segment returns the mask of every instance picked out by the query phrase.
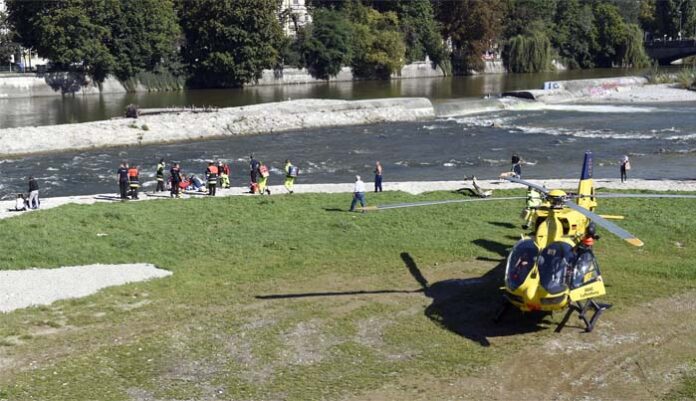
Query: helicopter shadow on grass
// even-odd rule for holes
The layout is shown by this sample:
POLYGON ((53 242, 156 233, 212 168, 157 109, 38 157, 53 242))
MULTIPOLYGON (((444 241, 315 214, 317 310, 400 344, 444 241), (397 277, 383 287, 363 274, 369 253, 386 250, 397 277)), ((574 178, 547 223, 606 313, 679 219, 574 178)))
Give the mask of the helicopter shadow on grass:
POLYGON ((516 225, 508 222, 489 222, 489 224, 500 227, 505 228, 512 229, 519 228, 516 225))
POLYGON ((405 252, 400 254, 404 263, 413 277, 421 286, 425 295, 432 299, 432 303, 425 309, 424 314, 430 319, 442 327, 456 334, 476 342, 485 347, 490 346, 489 338, 516 335, 534 332, 546 329, 542 323, 543 315, 515 313, 508 313, 503 320, 494 323, 494 319, 502 303, 501 293, 499 288, 503 281, 505 261, 501 261, 493 268, 482 276, 477 278, 457 279, 449 279, 430 284, 424 276, 409 253, 405 252))

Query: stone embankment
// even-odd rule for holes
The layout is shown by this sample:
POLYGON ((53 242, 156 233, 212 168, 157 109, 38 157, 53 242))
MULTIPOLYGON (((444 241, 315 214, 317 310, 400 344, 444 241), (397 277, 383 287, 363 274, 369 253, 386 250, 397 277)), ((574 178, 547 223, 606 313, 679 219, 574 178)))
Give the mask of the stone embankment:
POLYGON ((124 86, 115 77, 109 77, 100 85, 95 84, 91 79, 83 74, 61 72, 47 73, 40 76, 32 74, 14 74, 0 77, 0 99, 55 96, 60 96, 65 94, 80 95, 126 93, 124 86))
POLYGON ((120 146, 179 142, 210 139, 241 135, 257 134, 323 127, 424 120, 435 118, 433 104, 427 98, 391 98, 384 99, 353 101, 322 99, 307 99, 205 111, 175 111, 143 116, 136 119, 121 118, 104 121, 36 127, 9 128, 0 130, 0 158, 28 154, 120 146))
MULTIPOLYGON (((111 94, 125 94, 128 90, 119 80, 112 76, 107 77, 100 85, 95 84, 89 77, 84 74, 68 72, 54 72, 40 75, 30 74, 14 74, 0 76, 0 99, 70 95, 111 94)), ((275 70, 269 69, 263 70, 261 78, 257 82, 247 84, 248 87, 261 86, 272 86, 325 83, 328 81, 313 78, 307 69, 287 68, 281 70, 275 70)), ((444 71, 427 60, 405 65, 398 73, 393 73, 391 80, 406 79, 440 78, 446 75, 444 71)), ((330 78, 328 82, 348 82, 356 80, 350 67, 344 67, 336 76, 330 78)), ((148 92, 148 88, 142 84, 138 84, 129 90, 139 92, 148 92)))
POLYGON ((514 91, 504 93, 503 96, 517 97, 527 99, 548 103, 558 103, 580 101, 587 99, 598 98, 604 97, 618 91, 627 91, 644 86, 648 83, 647 78, 634 76, 610 78, 558 81, 550 81, 545 83, 543 89, 514 91))

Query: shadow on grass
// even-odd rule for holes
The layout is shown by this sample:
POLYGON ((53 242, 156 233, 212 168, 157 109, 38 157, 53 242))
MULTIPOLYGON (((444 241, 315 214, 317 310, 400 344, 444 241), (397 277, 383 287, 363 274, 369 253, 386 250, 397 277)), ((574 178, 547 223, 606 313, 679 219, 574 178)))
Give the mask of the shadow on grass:
POLYGON ((503 281, 505 261, 501 262, 495 267, 479 278, 461 279, 450 279, 430 284, 422 274, 416 263, 408 253, 404 252, 401 257, 412 276, 420 284, 425 295, 432 299, 432 303, 425 309, 425 315, 445 329, 485 346, 490 346, 489 338, 493 337, 510 336, 538 331, 547 328, 539 324, 545 315, 514 313, 509 313, 502 321, 497 323, 493 321, 498 309, 501 305, 502 299, 499 287, 503 281))
POLYGON ((403 252, 401 258, 409 272, 421 288, 412 290, 385 289, 381 290, 356 290, 329 292, 323 291, 300 293, 258 295, 254 298, 261 300, 274 300, 303 298, 393 294, 417 294, 422 293, 427 297, 432 299, 432 303, 425 309, 425 315, 445 329, 485 346, 490 346, 489 338, 493 337, 510 336, 538 331, 547 328, 541 324, 544 315, 509 312, 502 321, 495 323, 494 318, 502 304, 502 299, 499 287, 503 282, 505 260, 492 260, 499 263, 482 277, 465 279, 452 279, 436 282, 431 284, 423 274, 409 253, 403 252))
POLYGON ((307 293, 285 294, 259 295, 255 296, 256 299, 266 300, 281 299, 306 298, 317 297, 347 296, 356 295, 368 295, 391 294, 405 294, 420 293, 424 291, 421 289, 417 289, 415 290, 376 290, 368 291, 360 290, 337 292, 315 292, 307 293))
POLYGON ((471 242, 472 243, 489 251, 497 254, 503 257, 507 257, 508 251, 512 246, 506 244, 494 241, 483 239, 478 239, 471 242))
POLYGON ((489 224, 500 227, 504 228, 513 229, 518 227, 515 224, 507 222, 489 222, 489 224))
POLYGON ((348 209, 334 208, 324 208, 324 211, 329 212, 349 212, 349 210, 348 209))

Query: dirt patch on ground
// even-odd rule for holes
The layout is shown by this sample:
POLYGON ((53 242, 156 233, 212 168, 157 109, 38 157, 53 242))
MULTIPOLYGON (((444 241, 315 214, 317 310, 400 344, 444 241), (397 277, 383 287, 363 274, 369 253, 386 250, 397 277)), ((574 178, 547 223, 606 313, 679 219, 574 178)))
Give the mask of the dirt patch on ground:
MULTIPOLYGON (((696 357, 696 321, 693 317, 696 310, 696 291, 656 300, 621 311, 615 310, 604 315, 594 333, 584 333, 577 327, 567 327, 562 334, 556 334, 507 356, 500 362, 472 375, 456 378, 419 377, 415 381, 405 377, 399 382, 390 384, 381 389, 346 399, 371 401, 400 399, 419 400, 509 400, 513 399, 586 400, 637 400, 658 399, 674 388, 691 369, 689 362, 696 357)), ((505 342, 504 338, 493 337, 490 345, 494 347, 505 342)), ((521 334, 530 338, 536 334, 521 334)))

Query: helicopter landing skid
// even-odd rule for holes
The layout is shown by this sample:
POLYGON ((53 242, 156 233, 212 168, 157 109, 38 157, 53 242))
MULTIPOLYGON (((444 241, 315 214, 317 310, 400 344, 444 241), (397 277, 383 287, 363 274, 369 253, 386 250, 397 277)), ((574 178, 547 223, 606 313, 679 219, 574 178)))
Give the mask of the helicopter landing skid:
POLYGON ((576 302, 575 304, 571 303, 566 314, 555 330, 556 333, 560 333, 566 324, 573 312, 577 312, 579 316, 577 317, 585 323, 585 332, 591 332, 603 312, 611 307, 611 304, 600 303, 593 300, 589 300, 583 304, 581 301, 576 302), (587 314, 591 308, 595 311, 589 319, 588 318, 587 314))

